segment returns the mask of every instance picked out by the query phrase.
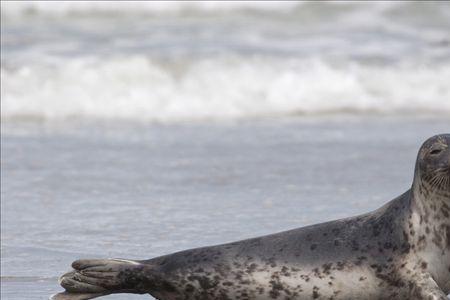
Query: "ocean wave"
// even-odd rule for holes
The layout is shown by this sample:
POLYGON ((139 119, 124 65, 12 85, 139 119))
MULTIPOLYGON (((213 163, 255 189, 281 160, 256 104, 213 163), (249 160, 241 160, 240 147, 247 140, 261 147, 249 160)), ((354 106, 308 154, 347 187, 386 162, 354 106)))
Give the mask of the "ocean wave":
MULTIPOLYGON (((180 16, 204 14, 222 14, 242 12, 252 12, 268 14, 296 14, 300 12, 307 12, 311 18, 312 15, 351 13, 354 8, 360 12, 371 12, 367 15, 389 12, 405 11, 411 13, 424 13, 423 4, 411 2, 396 2, 382 1, 371 3, 365 3, 350 1, 313 2, 309 1, 104 1, 61 1, 49 3, 48 1, 9 1, 2 3, 2 15, 8 17, 47 16, 58 17, 75 16, 110 15, 116 17, 130 15, 176 15, 180 16), (334 11, 335 8, 343 8, 334 11)), ((437 9, 440 5, 434 4, 437 9)))
POLYGON ((97 1, 61 1, 49 4, 47 1, 16 1, 14 2, 2 3, 2 12, 6 15, 28 15, 37 14, 57 16, 94 14, 113 14, 120 13, 137 14, 172 13, 205 12, 227 12, 239 10, 274 11, 288 11, 302 4, 302 1, 147 1, 111 1, 107 2, 97 1))
POLYGON ((338 112, 366 113, 370 112, 387 113, 418 113, 425 112, 450 113, 450 90, 447 80, 450 76, 450 66, 446 64, 434 65, 406 63, 395 65, 373 65, 350 62, 338 65, 317 58, 307 59, 279 59, 264 57, 219 57, 182 61, 160 61, 141 55, 130 57, 116 57, 97 59, 80 58, 66 61, 61 64, 39 64, 1 69, 1 113, 3 119, 33 118, 46 120, 76 118, 113 119, 165 122, 192 120, 214 120, 299 114, 314 114, 338 112))

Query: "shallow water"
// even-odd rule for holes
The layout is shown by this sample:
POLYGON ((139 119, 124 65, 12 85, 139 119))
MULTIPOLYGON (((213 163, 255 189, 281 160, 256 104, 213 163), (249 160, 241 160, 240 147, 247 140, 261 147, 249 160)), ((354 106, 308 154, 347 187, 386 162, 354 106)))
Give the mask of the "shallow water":
MULTIPOLYGON (((450 41, 450 4, 445 2, 224 2, 153 2, 37 1, 2 1, 1 6, 1 235, 1 299, 44 299, 58 291, 57 277, 69 269, 70 262, 80 257, 118 257, 143 259, 187 248, 232 241, 361 213, 375 208, 406 190, 411 183, 416 152, 424 138, 450 129, 450 41)), ((131 299, 123 294, 110 299, 131 299)))
MULTIPOLYGON (((114 257, 144 259, 188 248, 232 241, 357 214, 374 209, 408 189, 411 183, 416 153, 422 141, 429 136, 450 130, 450 119, 430 117, 346 116, 322 116, 304 118, 251 120, 243 122, 149 125, 126 123, 63 122, 59 123, 27 123, 7 122, 2 124, 1 169, 2 299, 44 299, 59 290, 56 278, 68 269, 72 260, 83 257, 114 257)), ((109 299, 148 299, 148 296, 118 295, 109 299)))

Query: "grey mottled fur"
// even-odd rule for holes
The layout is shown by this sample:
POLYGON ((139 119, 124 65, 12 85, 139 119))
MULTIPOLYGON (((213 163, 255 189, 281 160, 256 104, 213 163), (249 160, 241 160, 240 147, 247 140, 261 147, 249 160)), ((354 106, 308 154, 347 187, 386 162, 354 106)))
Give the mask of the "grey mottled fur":
POLYGON ((56 295, 54 299, 89 299, 113 293, 148 293, 161 300, 220 299, 316 299, 339 300, 406 299, 447 300, 446 295, 450 289, 450 133, 433 137, 426 141, 419 151, 412 188, 376 211, 359 216, 296 229, 271 235, 215 246, 188 250, 143 261, 109 260, 80 260, 73 263, 74 270, 62 276, 60 282, 67 292, 56 295))

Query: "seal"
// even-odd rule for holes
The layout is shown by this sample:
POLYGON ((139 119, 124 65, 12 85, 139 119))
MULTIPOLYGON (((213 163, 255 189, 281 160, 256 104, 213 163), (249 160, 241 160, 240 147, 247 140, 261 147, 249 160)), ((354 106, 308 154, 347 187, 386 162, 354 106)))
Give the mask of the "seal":
POLYGON ((422 146, 418 154, 412 187, 400 196, 373 212, 358 216, 305 227, 271 235, 220 245, 188 250, 151 259, 139 261, 116 259, 84 259, 73 262, 73 270, 60 278, 60 283, 66 291, 52 297, 56 300, 75 300, 89 299, 115 293, 148 293, 160 300, 218 299, 222 300, 241 299, 289 299, 366 300, 379 299, 448 300, 446 296, 450 291, 450 134, 441 134, 428 139, 422 146))

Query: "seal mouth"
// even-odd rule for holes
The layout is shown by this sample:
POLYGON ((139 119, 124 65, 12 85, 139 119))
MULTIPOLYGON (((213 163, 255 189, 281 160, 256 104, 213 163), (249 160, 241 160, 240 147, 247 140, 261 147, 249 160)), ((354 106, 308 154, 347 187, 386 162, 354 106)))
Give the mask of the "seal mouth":
POLYGON ((443 167, 436 170, 437 173, 444 173, 449 174, 450 170, 450 166, 445 166, 447 167, 443 167))

